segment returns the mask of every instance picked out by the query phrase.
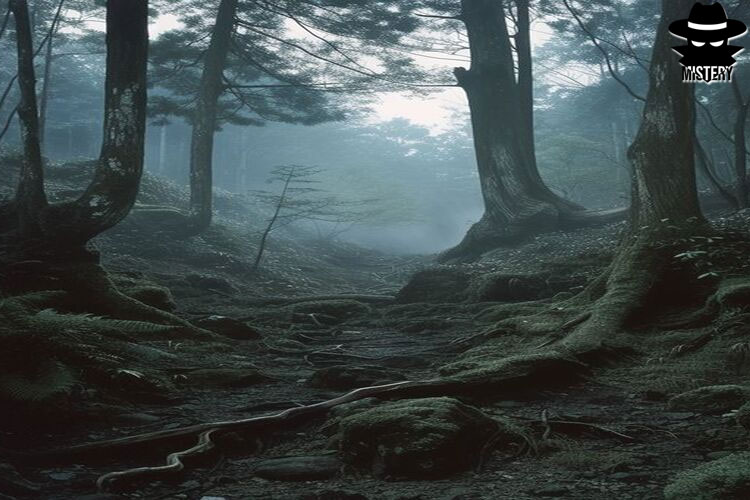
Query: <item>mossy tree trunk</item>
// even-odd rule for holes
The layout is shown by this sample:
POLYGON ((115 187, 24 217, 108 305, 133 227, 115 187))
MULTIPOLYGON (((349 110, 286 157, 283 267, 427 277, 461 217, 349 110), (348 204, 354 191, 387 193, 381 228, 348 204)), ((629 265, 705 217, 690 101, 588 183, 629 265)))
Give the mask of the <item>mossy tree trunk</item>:
POLYGON ((667 27, 673 20, 686 18, 693 0, 663 0, 661 21, 659 25, 651 61, 648 92, 638 133, 628 152, 633 171, 630 228, 623 240, 608 272, 590 286, 587 296, 595 298, 590 319, 566 338, 566 344, 572 347, 591 346, 615 338, 636 311, 645 306, 648 299, 660 299, 654 293, 662 279, 672 258, 675 242, 684 236, 697 234, 707 228, 700 210, 696 188, 694 142, 694 89, 692 84, 683 83, 678 59, 671 49, 673 42, 667 27))
POLYGON ((205 58, 196 110, 193 119, 190 154, 190 232, 197 234, 209 227, 212 219, 213 176, 212 163, 214 136, 217 124, 217 115, 218 101, 224 90, 223 73, 226 63, 235 22, 238 0, 221 0, 207 53, 205 58))

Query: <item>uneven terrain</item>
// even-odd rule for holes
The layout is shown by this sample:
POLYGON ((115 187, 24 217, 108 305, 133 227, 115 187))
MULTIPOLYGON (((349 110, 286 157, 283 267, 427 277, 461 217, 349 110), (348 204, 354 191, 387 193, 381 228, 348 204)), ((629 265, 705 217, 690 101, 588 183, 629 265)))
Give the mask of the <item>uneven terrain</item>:
MULTIPOLYGON (((108 325, 109 330, 86 338, 87 328, 55 318, 58 335, 98 348, 91 356, 107 370, 76 373, 66 389, 43 403, 3 404, 0 448, 24 452, 77 445, 201 423, 245 419, 329 400, 356 388, 398 382, 436 379, 471 349, 481 349, 474 336, 493 327, 498 304, 557 299, 577 293, 608 264, 624 225, 544 235, 515 248, 497 250, 475 263, 435 267, 429 257, 392 257, 338 242, 293 243, 288 237, 273 241, 261 272, 251 272, 253 241, 236 216, 229 216, 204 236, 178 241, 160 236, 160 229, 138 214, 97 241, 105 265, 122 290, 219 334, 209 339, 108 325)), ((473 450, 430 456, 431 420, 446 404, 457 420, 473 413, 455 401, 431 400, 427 410, 398 405, 387 394, 342 405, 320 414, 281 422, 259 432, 226 436, 214 452, 187 463, 186 470, 176 476, 143 478, 118 484, 113 493, 96 493, 96 480, 104 473, 161 464, 167 454, 194 445, 143 448, 84 457, 52 459, 42 465, 9 452, 0 467, 0 498, 66 498, 387 499, 513 499, 559 497, 581 499, 660 499, 678 472, 748 449, 750 440, 735 411, 750 398, 750 358, 737 354, 750 339, 749 303, 739 302, 722 320, 686 329, 633 326, 641 342, 626 358, 614 359, 574 380, 540 380, 540 386, 484 389, 453 396, 496 422, 508 422, 514 430, 507 439, 458 427, 459 434, 478 441, 473 450), (404 426, 403 445, 380 444, 372 461, 355 460, 362 452, 347 434, 365 414, 393 407, 393 426, 404 426), (382 453, 389 446, 424 466, 421 474, 382 453), (724 386, 706 397, 676 396, 705 386, 724 386), (412 413, 425 416, 424 426, 403 420, 412 413), (411 444, 427 442, 423 455, 411 444)), ((493 339, 484 349, 507 357, 546 339, 528 339, 510 332, 493 339)), ((714 225, 733 230, 748 228, 750 213, 713 214, 714 225)), ((227 197, 225 210, 238 209, 227 197)))

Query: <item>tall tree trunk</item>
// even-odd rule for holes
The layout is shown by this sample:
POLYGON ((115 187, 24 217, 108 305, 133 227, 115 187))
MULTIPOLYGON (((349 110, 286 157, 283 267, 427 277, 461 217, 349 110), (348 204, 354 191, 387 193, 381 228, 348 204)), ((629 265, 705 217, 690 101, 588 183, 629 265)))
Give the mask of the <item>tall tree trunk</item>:
MULTIPOLYGON (((533 81, 533 68, 531 50, 529 0, 516 0, 517 12, 517 25, 516 46, 518 65, 518 81, 520 110, 523 121, 523 132, 525 140, 524 148, 529 155, 529 161, 532 167, 532 171, 538 174, 536 164, 534 130, 534 104, 533 81)), ((540 177, 538 182, 542 182, 540 177)))
MULTIPOLYGON (((476 255, 529 232, 558 227, 561 211, 572 212, 582 208, 555 195, 543 184, 534 161, 530 53, 529 43, 522 51, 523 66, 520 77, 521 84, 516 82, 512 51, 502 2, 495 0, 462 0, 460 18, 466 26, 471 52, 471 69, 455 68, 454 73, 458 84, 466 93, 470 108, 477 162, 485 210, 482 219, 471 228, 462 242, 456 247, 442 254, 441 260, 476 255)), ((528 25, 528 10, 525 18, 528 25)))
POLYGON ((631 212, 631 222, 633 229, 656 224, 665 219, 677 224, 693 217, 702 219, 697 196, 695 172, 694 123, 694 86, 682 82, 681 68, 670 46, 670 34, 667 28, 668 22, 685 14, 690 2, 686 0, 663 0, 662 20, 656 38, 649 79, 650 85, 639 130, 633 143, 627 153, 633 166, 634 176, 631 212))
POLYGON ((218 100, 223 91, 222 77, 228 55, 237 6, 237 0, 221 0, 209 47, 205 58, 198 99, 193 122, 190 153, 190 231, 198 234, 210 225, 212 217, 212 196, 213 180, 212 163, 214 136, 216 127, 218 100))
MULTIPOLYGON (((581 352, 605 344, 618 345, 625 324, 637 315, 642 321, 645 308, 669 295, 675 295, 675 279, 685 280, 685 275, 664 280, 674 263, 673 257, 681 242, 707 228, 699 206, 696 185, 694 139, 694 89, 692 84, 683 83, 680 63, 672 50, 673 41, 667 27, 675 20, 687 18, 693 0, 662 0, 662 12, 651 60, 649 87, 638 133, 627 153, 633 169, 630 229, 623 239, 608 271, 590 284, 582 298, 596 297, 588 321, 565 338, 565 345, 574 352, 581 352), (669 294, 661 288, 669 281, 669 294)), ((699 293, 700 287, 683 285, 684 290, 699 293)))
POLYGON ((24 147, 24 160, 16 197, 18 209, 18 234, 21 247, 46 255, 60 253, 71 248, 82 248, 88 240, 116 224, 126 216, 134 204, 142 172, 146 109, 146 69, 148 42, 146 0, 107 0, 107 50, 105 96, 105 113, 102 148, 93 179, 83 194, 75 201, 49 206, 44 195, 43 179, 30 33, 25 0, 13 0, 11 4, 17 24, 19 69, 22 97, 19 113, 24 147))
POLYGON ((44 150, 46 130, 46 121, 49 99, 51 71, 53 59, 53 43, 57 28, 58 20, 56 16, 54 20, 49 32, 46 44, 44 67, 44 72, 42 89, 40 97, 39 122, 39 134, 40 148, 44 150))
POLYGON ((737 113, 734 126, 734 147, 735 159, 734 159, 736 183, 736 197, 738 201, 739 208, 748 208, 748 194, 747 173, 746 169, 747 157, 746 134, 745 136, 747 118, 750 107, 750 99, 746 103, 736 79, 732 80, 732 86, 737 106, 737 113))
POLYGON ((44 177, 39 138, 39 127, 36 94, 36 83, 33 59, 32 36, 27 0, 11 0, 10 5, 14 16, 16 27, 18 70, 18 78, 21 100, 17 110, 24 154, 15 201, 18 212, 18 234, 20 239, 32 241, 41 237, 42 231, 39 221, 39 216, 48 205, 44 189, 44 177))

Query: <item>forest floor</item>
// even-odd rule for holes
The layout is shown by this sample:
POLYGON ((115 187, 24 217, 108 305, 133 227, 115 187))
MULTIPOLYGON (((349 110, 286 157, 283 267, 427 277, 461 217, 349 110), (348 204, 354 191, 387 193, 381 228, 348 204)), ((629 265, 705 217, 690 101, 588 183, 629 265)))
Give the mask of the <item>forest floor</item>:
MULTIPOLYGON (((498 250, 474 264, 433 267, 429 258, 388 256, 346 244, 313 242, 303 246, 279 241, 271 246, 264 270, 255 275, 248 270, 252 259, 242 232, 228 220, 201 237, 179 242, 150 233, 136 221, 128 222, 96 242, 116 282, 125 288, 152 284, 170 288, 179 315, 204 326, 223 326, 227 339, 209 341, 153 337, 137 342, 121 370, 124 393, 118 396, 83 386, 69 394, 64 404, 76 411, 40 414, 37 421, 9 422, 0 430, 1 448, 25 450, 67 446, 205 422, 242 419, 331 399, 354 388, 404 380, 427 380, 437 376, 439 367, 456 360, 469 346, 457 342, 492 327, 492 309, 501 302, 557 298, 577 292, 606 267, 623 226, 619 224, 573 232, 547 234, 516 248, 498 250), (305 296, 341 294, 396 296, 393 300, 348 299, 304 300, 305 296), (217 316, 238 320, 219 325, 217 316)), ((427 481, 375 473, 345 465, 340 456, 337 433, 341 418, 378 406, 378 399, 370 398, 336 408, 327 414, 256 436, 206 463, 193 464, 174 482, 146 481, 118 494, 96 494, 95 481, 103 473, 164 462, 163 450, 117 458, 102 464, 0 467, 0 498, 90 499, 140 498, 147 499, 421 499, 428 500, 515 499, 558 497, 581 499, 661 499, 665 486, 677 472, 749 447, 747 433, 734 420, 730 407, 707 412, 669 406, 672 396, 707 385, 750 384, 749 366, 731 364, 726 356, 733 344, 748 340, 750 325, 742 324, 698 351, 681 356, 669 355, 673 348, 711 331, 712 326, 655 333, 647 324, 637 330, 644 343, 626 360, 596 369, 588 378, 555 388, 462 398, 493 418, 509 418, 531 429, 536 446, 524 454, 502 447, 474 456, 472 469, 427 481), (569 422, 567 426, 540 426, 546 419, 569 422)), ((750 213, 715 215, 714 224, 728 228, 750 228, 750 213)), ((493 348, 512 355, 529 342, 511 333, 496 340, 493 348)))

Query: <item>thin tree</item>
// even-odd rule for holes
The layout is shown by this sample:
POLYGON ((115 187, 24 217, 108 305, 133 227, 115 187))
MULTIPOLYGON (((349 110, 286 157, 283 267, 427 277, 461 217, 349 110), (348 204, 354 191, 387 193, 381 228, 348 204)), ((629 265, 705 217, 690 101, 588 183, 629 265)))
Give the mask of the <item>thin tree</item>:
POLYGON ((314 178, 323 171, 316 167, 294 165, 278 166, 272 171, 268 183, 279 182, 283 185, 279 194, 256 190, 255 195, 260 202, 272 207, 273 212, 261 235, 252 270, 258 270, 267 246, 269 236, 273 231, 290 224, 301 221, 313 221, 339 224, 347 222, 358 222, 372 214, 362 210, 371 200, 362 200, 355 202, 349 202, 326 195, 324 191, 311 186, 319 182, 314 178))

